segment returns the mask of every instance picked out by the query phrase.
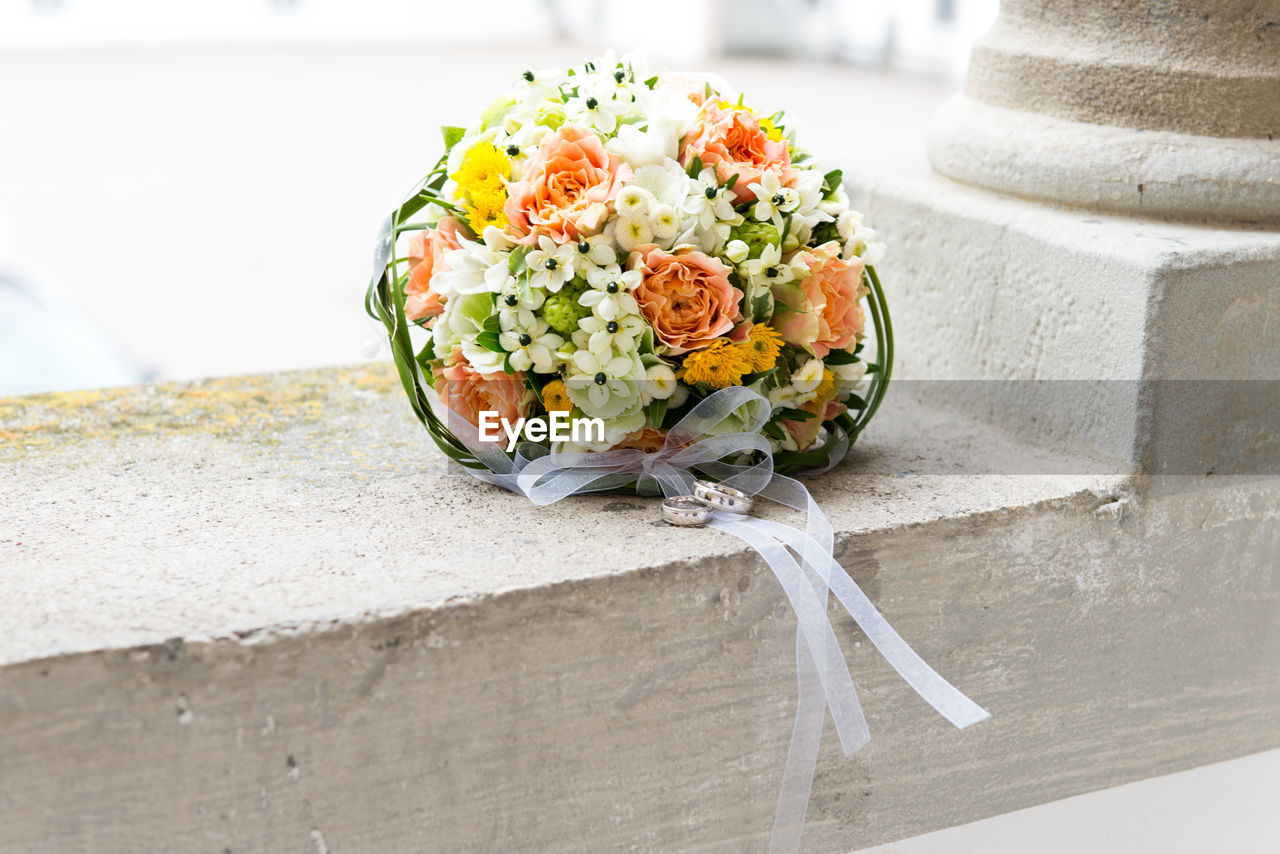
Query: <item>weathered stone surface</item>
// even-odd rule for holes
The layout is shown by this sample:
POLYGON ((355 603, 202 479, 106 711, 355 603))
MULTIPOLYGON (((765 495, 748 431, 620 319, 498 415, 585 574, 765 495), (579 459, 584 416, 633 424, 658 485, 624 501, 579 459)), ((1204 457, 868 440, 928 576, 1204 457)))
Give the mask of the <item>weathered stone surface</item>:
MULTIPOLYGON (((442 470, 382 367, 102 393, 93 403, 65 397, 0 402, 0 464, 8 487, 0 498, 0 815, 0 852, 561 851, 763 851, 792 717, 794 623, 766 568, 719 532, 656 526, 651 501, 600 495, 537 512, 514 497, 442 470)), ((850 761, 827 739, 809 812, 806 851, 849 850, 1075 793, 1280 745, 1280 645, 1278 483, 1196 479, 1195 488, 1149 496, 1112 477, 943 475, 998 466, 1021 451, 993 430, 924 410, 903 398, 890 407, 849 461, 814 486, 838 529, 838 556, 891 620, 939 670, 995 713, 994 720, 957 734, 912 695, 845 620, 838 623, 876 739, 850 761)))
POLYGON ((876 212, 873 223, 892 248, 878 268, 889 288, 899 346, 897 378, 926 384, 936 399, 982 420, 1000 424, 1037 447, 1067 451, 1076 448, 1143 463, 1150 472, 1206 473, 1219 472, 1277 473, 1280 454, 1273 418, 1234 393, 1241 391, 1280 407, 1280 349, 1270 345, 1280 325, 1280 233, 1195 226, 1119 218, 1044 206, 983 191, 907 167, 881 171, 853 170, 848 176, 855 206, 876 212), (1187 416, 1203 400, 1216 401, 1210 418, 1187 416))
POLYGON ((957 180, 1021 197, 1143 217, 1280 226, 1280 1, 1265 0, 1174 0, 1167 2, 1076 0, 1003 0, 996 24, 975 46, 963 96, 944 108, 930 138, 930 160, 938 171, 957 180))

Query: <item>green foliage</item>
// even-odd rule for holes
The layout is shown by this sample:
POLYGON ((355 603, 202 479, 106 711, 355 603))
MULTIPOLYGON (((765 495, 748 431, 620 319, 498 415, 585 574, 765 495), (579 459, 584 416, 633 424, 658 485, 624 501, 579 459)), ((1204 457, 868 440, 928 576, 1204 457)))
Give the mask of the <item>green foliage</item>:
POLYGON ((461 127, 451 126, 443 126, 441 129, 445 147, 446 155, 465 135, 465 129, 461 127))
POLYGON ((542 316, 556 332, 567 338, 578 329, 578 321, 590 315, 591 311, 578 302, 579 298, 589 287, 584 281, 575 278, 563 286, 560 291, 547 296, 542 308, 542 316))
POLYGON ((730 229, 730 240, 742 240, 748 247, 750 259, 758 259, 768 245, 781 245, 781 238, 777 229, 772 223, 764 222, 757 222, 749 219, 730 229))

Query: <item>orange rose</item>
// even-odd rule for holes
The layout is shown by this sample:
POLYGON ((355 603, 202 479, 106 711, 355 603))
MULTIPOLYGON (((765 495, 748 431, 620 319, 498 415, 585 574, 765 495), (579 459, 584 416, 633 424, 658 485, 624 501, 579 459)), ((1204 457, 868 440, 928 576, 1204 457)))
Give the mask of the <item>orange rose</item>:
POLYGON ((592 131, 574 125, 565 125, 545 139, 537 152, 527 165, 522 180, 509 186, 505 213, 512 229, 523 236, 518 242, 533 245, 539 234, 548 234, 559 244, 597 233, 607 216, 609 203, 616 197, 624 182, 631 179, 633 171, 616 156, 606 152, 600 140, 592 131))
POLYGON ((652 244, 636 247, 629 256, 629 269, 642 271, 642 280, 633 293, 643 316, 653 328, 657 338, 668 347, 670 355, 678 355, 706 346, 718 337, 730 331, 740 317, 739 306, 743 293, 728 282, 731 269, 720 261, 699 251, 686 249, 669 253, 652 244))
POLYGON ((634 449, 649 453, 655 453, 663 449, 668 431, 650 426, 646 426, 640 430, 630 433, 620 442, 612 446, 609 450, 628 449, 634 449))
POLYGON ((868 291, 862 287, 863 263, 858 257, 848 261, 840 259, 838 245, 830 243, 816 249, 803 251, 800 256, 810 272, 799 284, 791 283, 773 288, 776 302, 774 326, 787 343, 807 348, 817 357, 825 357, 830 350, 844 350, 862 336, 865 320, 860 300, 868 291))
POLYGON ((434 274, 447 269, 442 259, 446 252, 459 248, 458 233, 458 222, 451 217, 443 217, 435 228, 416 232, 409 240, 408 256, 411 267, 408 281, 405 286, 405 314, 407 319, 415 320, 437 317, 443 310, 438 294, 431 289, 430 282, 434 274))
MULTIPOLYGON (((518 419, 527 416, 532 407, 533 395, 525 386, 523 373, 507 374, 500 372, 484 374, 475 371, 462 353, 461 348, 455 346, 446 362, 446 367, 436 375, 435 392, 448 411, 445 415, 447 425, 456 416, 479 428, 480 412, 493 412, 496 419, 504 419, 513 426, 518 419)), ((505 447, 505 440, 499 430, 497 445, 505 447)), ((489 435, 492 441, 492 430, 489 435)))
POLYGON ((733 191, 738 203, 755 198, 749 186, 758 182, 765 172, 774 172, 785 187, 793 181, 788 145, 785 139, 771 140, 760 126, 759 119, 748 110, 723 107, 714 102, 708 102, 703 108, 700 121, 689 130, 682 143, 680 162, 687 168, 697 156, 704 166, 714 166, 718 180, 723 183, 737 173, 738 178, 733 191))

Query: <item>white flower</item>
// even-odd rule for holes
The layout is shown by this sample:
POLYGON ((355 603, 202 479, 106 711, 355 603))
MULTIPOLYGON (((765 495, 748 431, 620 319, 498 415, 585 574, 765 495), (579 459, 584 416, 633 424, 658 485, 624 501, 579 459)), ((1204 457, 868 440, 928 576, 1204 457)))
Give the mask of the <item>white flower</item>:
POLYGON ((812 358, 793 373, 792 378, 792 384, 801 396, 812 393, 822 382, 825 366, 822 360, 817 358, 812 358))
POLYGON ((633 109, 633 98, 628 94, 618 97, 608 87, 595 80, 583 79, 578 85, 578 94, 565 102, 564 111, 569 123, 586 126, 606 134, 611 134, 618 128, 619 118, 628 115, 633 109))
POLYGON ((597 354, 606 353, 612 350, 622 353, 631 353, 637 350, 637 340, 644 335, 647 327, 642 318, 637 314, 623 316, 616 320, 607 320, 594 316, 584 318, 579 321, 579 328, 573 335, 574 344, 580 349, 587 349, 597 354))
POLYGON ((776 284, 784 284, 793 280, 796 275, 791 265, 781 263, 781 249, 778 245, 770 243, 764 245, 759 258, 747 260, 740 268, 755 288, 770 288, 776 284))
POLYGON ((551 450, 552 454, 606 451, 623 440, 631 433, 641 429, 645 426, 646 418, 644 410, 638 406, 633 409, 615 417, 603 418, 604 430, 603 441, 595 441, 595 430, 590 431, 590 440, 553 443, 551 450))
POLYGON ((671 123, 654 118, 654 114, 649 112, 648 130, 642 130, 635 124, 623 124, 618 127, 616 135, 605 143, 606 150, 616 155, 634 167, 661 163, 668 160, 673 160, 678 152, 680 139, 671 123))
POLYGON ((604 233, 589 237, 581 238, 575 245, 578 255, 578 262, 575 267, 579 273, 587 274, 594 269, 616 264, 618 260, 611 235, 604 233))
POLYGON ((498 293, 503 291, 511 277, 508 268, 508 253, 505 248, 492 248, 485 242, 475 242, 459 237, 460 248, 449 251, 443 256, 444 268, 434 273, 431 282, 432 287, 442 298, 447 299, 456 295, 488 292, 498 293))
POLYGON ((768 394, 768 398, 772 407, 776 408, 781 407, 794 408, 797 402, 797 397, 798 393, 796 387, 792 384, 787 384, 770 390, 768 394))
POLYGON ((553 96, 558 97, 560 93, 560 86, 566 79, 564 72, 558 69, 528 69, 523 72, 515 85, 514 90, 518 99, 522 101, 541 101, 553 96))
POLYGON ((538 238, 538 248, 530 251, 525 258, 530 274, 530 281, 533 287, 544 289, 553 293, 559 291, 564 284, 573 278, 578 255, 575 244, 569 243, 557 245, 549 236, 543 235, 538 238))
POLYGON ((648 223, 655 238, 659 240, 666 241, 675 237, 679 230, 680 221, 679 216, 675 208, 665 204, 658 204, 649 211, 648 223))
POLYGON ((753 216, 758 221, 772 221, 781 234, 784 227, 782 214, 795 211, 801 200, 797 191, 788 187, 783 187, 777 175, 771 171, 766 171, 756 183, 747 186, 754 193, 758 200, 753 210, 753 216))
POLYGON ((669 400, 677 389, 678 385, 673 369, 664 363, 651 365, 646 371, 646 380, 643 394, 647 402, 651 400, 669 400))
POLYGON ((714 169, 707 168, 702 170, 696 181, 691 182, 687 196, 682 206, 685 212, 697 220, 699 227, 709 231, 717 222, 740 221, 734 210, 731 193, 720 186, 714 169))
POLYGON ((644 375, 644 368, 638 354, 623 355, 613 351, 597 354, 589 350, 580 349, 575 351, 566 368, 566 388, 572 402, 590 417, 614 418, 640 406, 640 390, 644 375))
POLYGON ((635 184, 631 183, 620 191, 615 200, 615 207, 619 216, 625 218, 634 219, 643 218, 655 200, 652 194, 647 190, 635 184))
POLYGON ((846 209, 838 215, 835 221, 836 222, 837 232, 842 242, 848 242, 852 237, 859 223, 861 216, 850 210, 846 209))
POLYGON ((823 176, 819 171, 802 169, 795 173, 791 188, 796 195, 797 201, 794 211, 792 228, 806 240, 813 227, 820 223, 833 221, 835 216, 823 209, 822 196, 823 176))
POLYGON ((853 390, 865 378, 867 371, 867 365, 863 360, 841 365, 830 365, 829 369, 840 383, 841 390, 845 392, 853 390))
POLYGON ((615 320, 625 316, 639 314, 638 306, 631 292, 642 281, 642 273, 637 270, 623 271, 616 265, 594 269, 588 277, 588 283, 591 287, 579 297, 579 304, 591 309, 595 316, 605 321, 615 320))
POLYGON ((509 277, 499 295, 497 305, 500 310, 509 309, 526 309, 535 310, 541 307, 545 301, 545 291, 533 288, 526 277, 509 277))
POLYGON ((645 189, 657 203, 679 207, 689 193, 694 182, 674 159, 664 159, 661 163, 646 165, 637 169, 630 185, 645 189))
POLYGON ((499 344, 509 355, 511 367, 518 372, 533 369, 541 373, 552 373, 555 368, 555 351, 564 343, 562 337, 550 332, 548 323, 528 309, 500 309, 499 314, 500 327, 499 344))
POLYGON ((743 217, 734 210, 732 192, 720 187, 714 169, 707 168, 702 170, 698 178, 689 182, 687 195, 680 206, 686 215, 684 232, 675 239, 675 244, 694 244, 707 254, 718 254, 720 249, 729 238, 731 228, 743 222, 743 217))
POLYGON ((614 228, 614 237, 619 247, 623 250, 628 252, 637 246, 653 242, 653 232, 646 218, 631 219, 623 217, 616 221, 614 228))
POLYGON ((689 392, 687 388, 681 384, 677 384, 672 395, 668 400, 668 408, 672 409, 682 406, 688 400, 689 392))
POLYGON ((726 258, 735 265, 740 264, 749 257, 749 247, 745 242, 736 239, 730 241, 725 247, 724 252, 726 258))

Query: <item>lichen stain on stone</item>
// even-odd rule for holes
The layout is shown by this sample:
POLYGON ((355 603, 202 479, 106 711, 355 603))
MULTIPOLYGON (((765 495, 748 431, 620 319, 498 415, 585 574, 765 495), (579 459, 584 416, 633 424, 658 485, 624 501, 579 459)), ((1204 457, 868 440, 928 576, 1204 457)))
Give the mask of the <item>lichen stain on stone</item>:
POLYGON ((89 442, 108 442, 133 435, 199 435, 274 445, 281 430, 334 418, 355 416, 369 402, 350 395, 353 388, 385 395, 397 389, 396 373, 391 365, 364 366, 209 379, 196 381, 89 391, 59 392, 0 400, 0 455, 12 457, 89 442))

